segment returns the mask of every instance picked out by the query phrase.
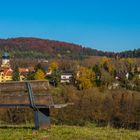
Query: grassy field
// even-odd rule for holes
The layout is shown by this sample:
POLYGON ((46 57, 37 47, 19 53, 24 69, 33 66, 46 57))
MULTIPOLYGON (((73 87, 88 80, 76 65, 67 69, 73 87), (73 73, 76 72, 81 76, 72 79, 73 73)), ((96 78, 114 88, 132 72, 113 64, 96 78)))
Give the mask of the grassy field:
POLYGON ((104 127, 86 126, 87 127, 69 126, 61 125, 63 126, 58 125, 60 126, 52 126, 50 129, 46 130, 36 130, 29 128, 0 128, 0 140, 140 140, 140 131, 133 130, 119 129, 110 128, 104 127))

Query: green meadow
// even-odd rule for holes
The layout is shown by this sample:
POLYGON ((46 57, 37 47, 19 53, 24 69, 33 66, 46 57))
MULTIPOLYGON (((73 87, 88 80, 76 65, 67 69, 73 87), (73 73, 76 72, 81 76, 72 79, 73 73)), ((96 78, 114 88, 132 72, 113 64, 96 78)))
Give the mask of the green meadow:
POLYGON ((107 127, 96 127, 91 125, 89 126, 79 127, 81 126, 75 126, 57 125, 52 125, 51 128, 50 128, 46 130, 37 130, 30 128, 11 128, 0 128, 0 140, 140 140, 140 131, 136 130, 118 129, 107 127))

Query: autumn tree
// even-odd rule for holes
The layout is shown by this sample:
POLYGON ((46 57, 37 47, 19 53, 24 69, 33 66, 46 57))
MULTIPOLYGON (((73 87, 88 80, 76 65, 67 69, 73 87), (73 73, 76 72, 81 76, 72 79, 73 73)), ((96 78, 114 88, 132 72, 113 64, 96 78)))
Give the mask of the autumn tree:
POLYGON ((38 69, 35 74, 35 77, 34 75, 35 80, 44 80, 45 78, 45 73, 40 69, 38 69))
POLYGON ((137 74, 138 72, 138 66, 136 64, 134 67, 134 73, 137 74))
POLYGON ((80 89, 86 89, 91 88, 94 84, 95 86, 95 78, 96 80, 95 72, 92 71, 92 70, 85 67, 80 67, 80 68, 76 75, 75 79, 77 83, 76 84, 79 90, 80 89))
POLYGON ((61 70, 68 71, 68 70, 71 71, 75 71, 77 68, 79 64, 78 61, 66 59, 62 60, 62 58, 59 62, 59 67, 61 70))
POLYGON ((58 68, 58 63, 56 61, 52 61, 49 65, 49 70, 54 71, 56 71, 58 68))
POLYGON ((127 68, 127 71, 130 72, 132 71, 132 68, 135 64, 135 60, 131 58, 123 58, 122 60, 127 68))
POLYGON ((132 81, 135 85, 134 89, 138 91, 140 91, 140 79, 139 74, 137 74, 134 76, 132 81))
POLYGON ((41 64, 40 63, 36 65, 34 69, 35 69, 35 72, 39 71, 37 70, 39 69, 43 71, 45 74, 45 70, 41 64))
POLYGON ((114 79, 113 78, 110 74, 110 73, 106 71, 103 69, 102 69, 101 73, 102 73, 101 77, 101 81, 102 85, 107 86, 111 83, 112 83, 114 79))
POLYGON ((108 71, 108 68, 109 58, 105 57, 103 57, 100 61, 101 66, 107 71, 108 71))
POLYGON ((112 60, 106 57, 103 57, 100 62, 101 66, 102 67, 108 72, 112 75, 114 74, 115 67, 114 66, 112 62, 110 61, 112 60))

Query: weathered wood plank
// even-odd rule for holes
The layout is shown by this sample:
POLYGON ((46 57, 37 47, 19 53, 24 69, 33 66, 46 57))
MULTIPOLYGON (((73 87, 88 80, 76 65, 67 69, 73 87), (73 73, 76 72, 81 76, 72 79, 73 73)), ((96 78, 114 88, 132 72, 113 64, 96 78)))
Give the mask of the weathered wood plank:
MULTIPOLYGON (((0 104, 30 104, 28 95, 18 95, 12 96, 8 95, 4 96, 6 95, 0 95, 0 104)), ((44 105, 42 104, 52 105, 53 103, 52 99, 50 95, 42 95, 44 96, 40 95, 34 95, 34 103, 37 104, 44 105)))
MULTIPOLYGON (((25 84, 26 82, 25 81, 21 82, 16 81, 14 82, 8 82, 0 83, 0 94, 4 92, 9 92, 13 93, 11 92, 16 92, 18 93, 22 91, 26 92, 27 90, 26 84, 25 84)), ((35 80, 36 81, 26 81, 30 83, 32 88, 33 92, 40 91, 48 91, 49 87, 49 82, 46 80, 39 81, 35 80)))
MULTIPOLYGON (((11 104, 11 105, 18 104, 26 104, 24 105, 30 104, 30 102, 27 87, 26 82, 7 82, 5 83, 0 83, 0 103, 1 105, 11 104)), ((48 93, 49 85, 48 81, 28 81, 32 87, 34 100, 34 104, 45 105, 52 105, 53 103, 53 101, 51 95, 48 93)))

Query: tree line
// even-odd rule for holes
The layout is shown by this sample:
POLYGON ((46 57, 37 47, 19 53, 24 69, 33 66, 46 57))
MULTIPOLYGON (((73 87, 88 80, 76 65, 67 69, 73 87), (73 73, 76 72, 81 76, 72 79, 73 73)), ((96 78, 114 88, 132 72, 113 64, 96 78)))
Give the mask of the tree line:
POLYGON ((119 53, 111 52, 106 52, 98 50, 92 48, 88 48, 83 46, 72 43, 69 43, 51 40, 34 38, 13 38, 9 39, 0 39, 0 51, 2 56, 2 52, 7 51, 11 53, 11 57, 20 58, 42 58, 49 59, 53 58, 62 59, 67 58, 77 60, 81 60, 85 59, 90 56, 99 56, 116 57, 118 56, 122 58, 123 57, 127 58, 128 57, 132 57, 139 58, 140 56, 140 49, 136 49, 132 51, 127 51, 119 53))

